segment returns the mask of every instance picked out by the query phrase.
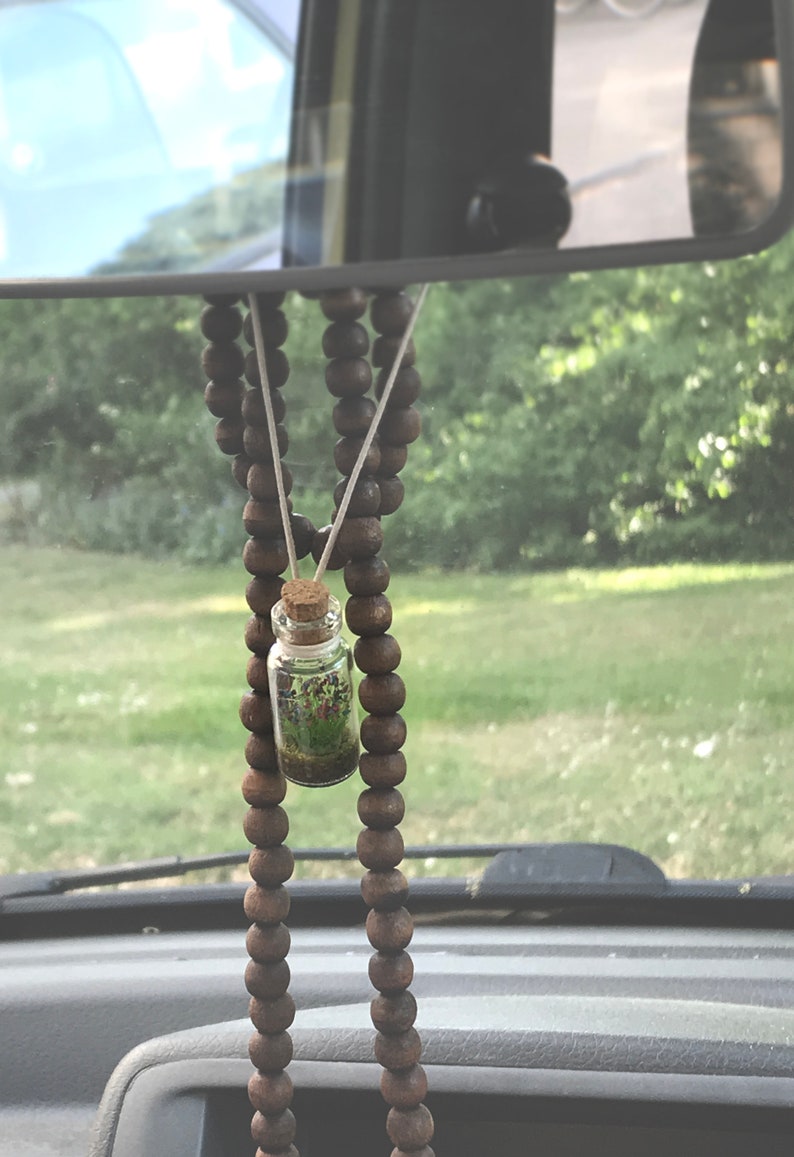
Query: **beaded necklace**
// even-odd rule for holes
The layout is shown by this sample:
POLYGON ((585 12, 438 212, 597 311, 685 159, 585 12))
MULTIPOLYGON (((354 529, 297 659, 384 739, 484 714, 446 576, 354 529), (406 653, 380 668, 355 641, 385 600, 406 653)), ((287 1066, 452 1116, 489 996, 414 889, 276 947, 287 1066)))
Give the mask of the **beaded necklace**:
MULTIPOLYGON (((297 1157, 289 1064, 295 1006, 289 991, 288 881, 295 863, 285 842, 290 827, 285 809, 284 727, 294 695, 306 698, 292 707, 293 714, 314 711, 309 721, 334 722, 333 670, 320 672, 322 695, 284 679, 274 664, 275 622, 310 631, 310 651, 332 642, 323 636, 334 608, 282 579, 288 566, 295 580, 298 560, 312 553, 320 580, 325 569, 344 569, 347 626, 358 637, 353 654, 360 672, 359 702, 366 714, 361 724, 359 772, 366 786, 357 800, 362 829, 357 840, 357 854, 365 872, 360 888, 367 907, 366 934, 374 950, 368 976, 378 993, 371 1004, 375 1057, 383 1068, 381 1091, 390 1108, 386 1125, 396 1156, 432 1157, 433 1118, 423 1103, 427 1088, 412 992, 413 963, 407 951, 414 925, 406 906, 409 884, 401 871, 404 801, 398 787, 406 775, 403 681, 396 672, 402 654, 390 632, 389 568, 379 554, 383 539, 381 519, 400 507, 404 491, 399 475, 407 460, 407 448, 420 434, 421 418, 414 406, 421 388, 410 331, 424 297, 424 289, 416 305, 401 290, 375 292, 369 315, 377 336, 368 362, 369 334, 360 321, 369 305, 367 293, 353 289, 321 293, 320 306, 329 323, 322 338, 327 389, 336 400, 332 421, 340 436, 333 455, 342 478, 334 491, 336 522, 319 530, 288 506, 293 479, 282 459, 289 446, 282 390, 290 367, 282 349, 288 330, 281 294, 257 294, 244 321, 235 296, 207 296, 200 327, 208 342, 201 361, 209 379, 204 402, 218 420, 214 434, 220 450, 233 457, 233 476, 249 495, 242 518, 249 536, 242 559, 252 577, 245 594, 252 613, 245 630, 250 691, 241 699, 240 716, 249 733, 242 793, 249 807, 242 826, 253 848, 248 861, 252 882, 243 904, 251 924, 246 942, 250 958, 245 977, 254 1029, 249 1049, 255 1071, 249 1083, 257 1157, 297 1157), (380 408, 370 396, 372 366, 380 370, 374 387, 380 408), (245 355, 238 342, 241 332, 251 349, 245 355), (382 411, 375 437, 376 408, 382 411)), ((330 762, 329 782, 338 782, 342 764, 330 762)))

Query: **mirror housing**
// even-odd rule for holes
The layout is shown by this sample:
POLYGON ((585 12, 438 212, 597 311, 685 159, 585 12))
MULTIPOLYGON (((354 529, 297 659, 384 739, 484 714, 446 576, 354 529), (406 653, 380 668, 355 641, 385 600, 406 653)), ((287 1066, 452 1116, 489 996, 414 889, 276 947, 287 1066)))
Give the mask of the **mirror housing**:
POLYGON ((105 0, 95 5, 28 0, 0 8, 0 93, 6 113, 0 129, 0 297, 246 292, 252 290, 333 288, 545 273, 733 257, 767 248, 790 226, 794 199, 794 13, 786 0, 702 0, 660 9, 645 21, 623 21, 593 2, 576 18, 557 17, 551 0, 311 0, 190 0, 187 33, 168 23, 169 1, 138 6, 105 0), (114 42, 112 25, 96 15, 124 8, 136 31, 114 42), (176 70, 171 93, 153 83, 164 60, 176 70), (659 76, 658 94, 675 90, 674 99, 657 97, 647 59, 670 63, 659 76), (175 93, 181 84, 192 117, 178 121, 175 93), (83 263, 76 249, 89 227, 92 246, 83 263), (164 14, 156 30, 144 24, 156 10, 164 14), (58 110, 71 112, 65 139, 58 110))

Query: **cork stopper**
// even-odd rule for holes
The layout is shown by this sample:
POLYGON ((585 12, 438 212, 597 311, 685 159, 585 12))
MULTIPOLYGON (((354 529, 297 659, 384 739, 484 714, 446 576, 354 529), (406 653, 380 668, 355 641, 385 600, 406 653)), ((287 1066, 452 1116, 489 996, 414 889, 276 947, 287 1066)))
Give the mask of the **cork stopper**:
POLYGON ((284 608, 291 621, 304 623, 315 621, 324 617, 328 613, 330 593, 323 583, 306 579, 294 579, 284 583, 281 593, 284 608))

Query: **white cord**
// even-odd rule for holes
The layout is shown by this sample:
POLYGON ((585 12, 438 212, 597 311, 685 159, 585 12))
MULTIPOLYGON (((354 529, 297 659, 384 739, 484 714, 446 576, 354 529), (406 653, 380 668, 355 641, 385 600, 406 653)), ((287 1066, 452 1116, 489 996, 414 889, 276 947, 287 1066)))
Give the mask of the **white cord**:
POLYGON ((404 332, 377 408, 365 437, 358 457, 351 473, 340 505, 314 576, 314 581, 320 581, 325 571, 331 554, 335 545, 356 485, 386 407, 406 350, 427 294, 429 286, 425 284, 421 288, 409 321, 404 332))

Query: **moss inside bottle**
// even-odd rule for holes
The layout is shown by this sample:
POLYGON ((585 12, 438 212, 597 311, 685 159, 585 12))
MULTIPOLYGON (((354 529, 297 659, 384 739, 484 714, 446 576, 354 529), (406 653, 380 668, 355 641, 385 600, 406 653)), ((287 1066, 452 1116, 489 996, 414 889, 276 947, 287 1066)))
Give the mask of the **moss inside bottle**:
POLYGON ((270 611, 276 640, 267 656, 277 758, 282 772, 290 782, 310 787, 329 786, 343 781, 356 770, 359 754, 358 727, 353 680, 352 652, 341 635, 342 618, 339 603, 322 584, 305 580, 292 580, 284 584, 282 598, 270 611))

